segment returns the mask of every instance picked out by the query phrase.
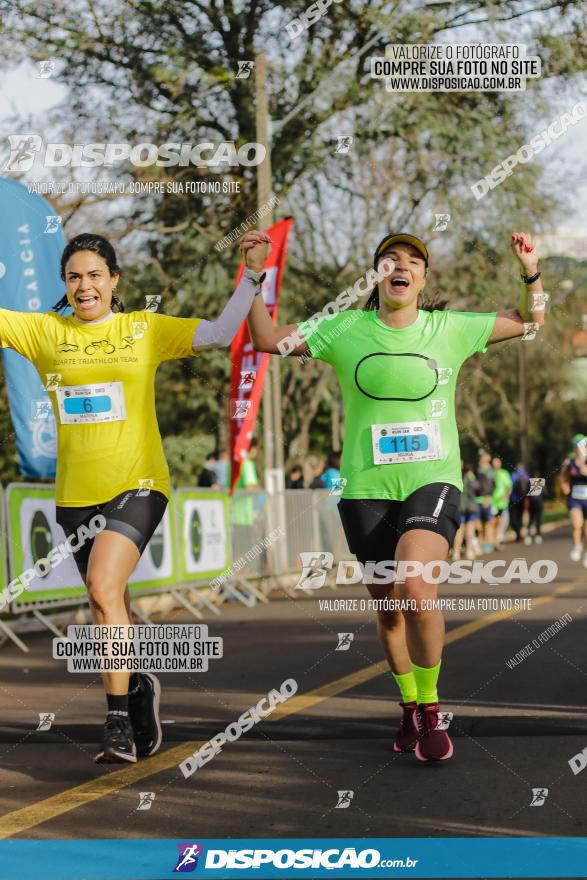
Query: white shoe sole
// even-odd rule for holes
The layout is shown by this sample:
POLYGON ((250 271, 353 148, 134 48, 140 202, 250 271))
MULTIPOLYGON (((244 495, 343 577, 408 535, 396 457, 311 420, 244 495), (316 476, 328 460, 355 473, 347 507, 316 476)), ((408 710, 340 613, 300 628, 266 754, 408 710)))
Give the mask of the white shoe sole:
POLYGON ((132 754, 117 752, 107 756, 102 751, 95 756, 94 760, 96 763, 105 764, 130 763, 137 763, 137 757, 136 752, 132 754))
MULTIPOLYGON (((440 758, 428 758, 421 753, 419 740, 415 747, 414 752, 418 760, 422 762, 427 762, 436 763, 450 759, 454 753, 454 749, 452 741, 447 733, 447 737, 449 741, 449 749, 445 755, 440 758)), ((417 716, 417 710, 414 710, 414 726, 418 731, 417 716)))
POLYGON ((427 762, 436 763, 440 761, 444 761, 450 759, 454 752, 454 748, 451 740, 449 738, 450 746, 449 750, 442 758, 437 758, 431 759, 426 757, 421 753, 420 748, 420 744, 418 743, 415 748, 415 754, 419 761, 423 762, 427 762))

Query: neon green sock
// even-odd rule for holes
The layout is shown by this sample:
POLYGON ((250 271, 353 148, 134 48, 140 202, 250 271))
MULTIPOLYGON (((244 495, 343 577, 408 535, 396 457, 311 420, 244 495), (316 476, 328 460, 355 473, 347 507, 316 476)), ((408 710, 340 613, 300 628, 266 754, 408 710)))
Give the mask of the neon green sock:
POLYGON ((437 665, 431 668, 424 668, 412 663, 412 668, 417 690, 417 699, 418 703, 434 703, 438 702, 438 696, 437 685, 440 671, 441 660, 437 665))
POLYGON ((392 674, 401 692, 402 701, 406 703, 416 701, 417 695, 417 691, 416 680, 413 672, 402 674, 396 674, 392 672, 392 674))

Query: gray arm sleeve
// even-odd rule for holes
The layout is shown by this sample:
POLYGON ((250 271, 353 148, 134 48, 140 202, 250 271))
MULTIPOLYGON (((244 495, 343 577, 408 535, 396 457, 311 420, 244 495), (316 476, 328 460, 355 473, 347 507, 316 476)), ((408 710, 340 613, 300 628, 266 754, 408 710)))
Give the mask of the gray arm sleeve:
POLYGON ((201 320, 194 334, 192 344, 193 348, 205 349, 226 347, 230 345, 243 321, 246 317, 251 307, 258 286, 251 278, 244 274, 236 289, 230 298, 220 316, 215 321, 201 320))

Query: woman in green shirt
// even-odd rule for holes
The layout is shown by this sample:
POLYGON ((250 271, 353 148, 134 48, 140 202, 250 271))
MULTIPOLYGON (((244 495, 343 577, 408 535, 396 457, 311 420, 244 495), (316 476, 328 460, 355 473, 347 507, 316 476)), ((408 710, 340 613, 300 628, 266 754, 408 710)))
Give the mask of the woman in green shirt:
MULTIPOLYGON (((316 357, 332 365, 341 386, 346 416, 341 472, 344 485, 339 511, 350 548, 361 562, 395 560, 400 576, 393 582, 368 584, 373 599, 404 600, 401 609, 378 611, 379 638, 402 696, 402 722, 393 747, 398 751, 414 751, 421 761, 449 759, 454 751, 439 708, 437 687, 444 637, 444 617, 438 608, 429 609, 423 600, 436 599, 438 585, 424 578, 423 566, 446 559, 460 521, 459 496, 462 489, 459 441, 455 415, 455 386, 462 362, 491 344, 522 336, 529 321, 541 325, 545 311, 536 310, 531 295, 542 293, 534 241, 527 233, 513 233, 511 243, 525 282, 519 308, 487 313, 419 309, 417 300, 426 285, 429 257, 425 243, 409 233, 387 234, 374 253, 374 266, 380 277, 363 310, 349 309, 312 320, 280 327, 274 325, 261 297, 256 296, 247 321, 255 350, 316 357)), ((250 232, 241 247, 247 267, 260 272, 269 247, 260 237, 255 245, 250 232)))

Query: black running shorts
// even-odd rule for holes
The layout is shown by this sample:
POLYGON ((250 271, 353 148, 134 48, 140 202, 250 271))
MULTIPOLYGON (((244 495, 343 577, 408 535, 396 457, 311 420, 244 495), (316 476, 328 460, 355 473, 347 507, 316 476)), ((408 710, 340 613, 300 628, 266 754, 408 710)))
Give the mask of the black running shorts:
MULTIPOLYGON (((56 521, 63 529, 67 537, 75 533, 83 525, 87 527, 89 522, 99 513, 106 518, 105 529, 123 534, 131 540, 142 554, 164 514, 168 501, 167 497, 159 491, 139 489, 134 489, 121 493, 109 502, 83 507, 72 507, 56 506, 56 521)), ((89 556, 95 539, 91 538, 82 543, 79 550, 73 552, 78 569, 83 576, 87 573, 89 556)))
POLYGON ((350 549, 361 563, 394 560, 399 538, 406 532, 413 529, 423 529, 444 536, 451 548, 461 521, 459 505, 460 492, 454 485, 439 483, 433 483, 416 490, 403 501, 380 499, 340 499, 338 510, 350 549))

